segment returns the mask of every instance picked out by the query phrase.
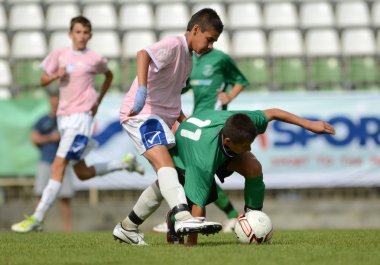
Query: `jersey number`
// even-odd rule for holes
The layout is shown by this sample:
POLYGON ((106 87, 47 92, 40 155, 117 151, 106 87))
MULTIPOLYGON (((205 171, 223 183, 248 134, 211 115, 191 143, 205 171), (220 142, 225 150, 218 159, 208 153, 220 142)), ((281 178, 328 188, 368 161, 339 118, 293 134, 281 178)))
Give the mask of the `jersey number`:
MULTIPOLYGON (((196 129, 195 132, 190 131, 185 129, 181 129, 180 134, 183 137, 190 139, 194 141, 198 141, 200 139, 202 131, 200 130, 202 129, 196 129)), ((211 124, 211 120, 207 120, 203 121, 197 118, 192 117, 186 120, 186 122, 192 123, 198 127, 202 128, 211 124)))

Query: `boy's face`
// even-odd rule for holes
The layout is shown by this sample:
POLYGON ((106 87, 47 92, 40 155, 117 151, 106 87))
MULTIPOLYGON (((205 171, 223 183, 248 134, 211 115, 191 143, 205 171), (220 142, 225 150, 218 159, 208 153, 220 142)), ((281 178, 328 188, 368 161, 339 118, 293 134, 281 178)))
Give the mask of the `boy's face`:
POLYGON ((232 142, 230 138, 225 138, 224 140, 224 144, 234 153, 239 155, 244 153, 247 152, 251 151, 251 146, 252 142, 250 141, 245 141, 242 143, 236 143, 232 142))
POLYGON ((77 24, 74 24, 73 28, 69 33, 69 37, 72 39, 73 47, 74 50, 83 50, 87 47, 87 43, 90 39, 92 35, 89 28, 84 26, 81 24, 79 23, 75 23, 77 24))
POLYGON ((192 36, 191 46, 190 48, 198 54, 200 55, 209 52, 213 47, 214 42, 218 40, 220 33, 214 29, 202 32, 199 25, 195 25, 192 30, 191 32, 192 36))

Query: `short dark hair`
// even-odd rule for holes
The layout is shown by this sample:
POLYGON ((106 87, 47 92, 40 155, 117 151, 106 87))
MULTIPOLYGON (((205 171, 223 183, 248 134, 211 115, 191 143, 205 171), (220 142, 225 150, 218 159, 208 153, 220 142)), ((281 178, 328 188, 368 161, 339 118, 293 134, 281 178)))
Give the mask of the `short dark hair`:
POLYGON ((208 31, 213 29, 220 33, 222 33, 224 26, 221 20, 216 11, 210 8, 204 8, 193 14, 187 26, 187 31, 191 31, 195 24, 201 25, 200 26, 200 28, 202 32, 208 31))
POLYGON ((258 133, 257 128, 253 122, 246 114, 240 113, 236 113, 229 117, 226 121, 222 130, 223 135, 228 138, 230 138, 233 143, 238 144, 248 141, 253 142, 258 133))
POLYGON ((92 26, 90 20, 83 16, 79 16, 72 18, 70 24, 70 31, 72 31, 75 24, 77 23, 81 24, 85 27, 87 27, 90 31, 91 33, 92 29, 92 26))

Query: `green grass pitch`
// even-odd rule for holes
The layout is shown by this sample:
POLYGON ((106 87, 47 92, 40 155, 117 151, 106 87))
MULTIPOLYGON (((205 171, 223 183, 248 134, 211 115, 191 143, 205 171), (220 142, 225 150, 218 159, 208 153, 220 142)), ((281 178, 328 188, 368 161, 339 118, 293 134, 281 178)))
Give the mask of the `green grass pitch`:
POLYGON ((0 233, 0 265, 7 265, 31 264, 36 265, 51 264, 58 265, 63 264, 72 265, 89 264, 93 265, 128 264, 134 265, 147 264, 182 265, 189 264, 194 265, 239 264, 279 264, 306 265, 319 264, 346 265, 351 264, 380 265, 380 230, 361 230, 316 230, 274 231, 271 244, 259 245, 243 245, 238 243, 234 235, 220 233, 209 237, 200 236, 198 246, 190 247, 175 245, 166 245, 165 235, 151 232, 145 233, 145 239, 151 245, 141 247, 124 244, 113 240, 112 231, 102 232, 85 232, 63 233, 51 232, 20 234, 8 232, 0 233))

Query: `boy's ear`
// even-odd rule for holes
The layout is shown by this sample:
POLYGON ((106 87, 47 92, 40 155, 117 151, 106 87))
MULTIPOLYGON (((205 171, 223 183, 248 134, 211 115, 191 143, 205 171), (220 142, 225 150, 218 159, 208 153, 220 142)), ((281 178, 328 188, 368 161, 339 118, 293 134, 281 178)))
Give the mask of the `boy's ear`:
POLYGON ((223 145, 225 145, 229 147, 230 142, 231 144, 231 139, 227 137, 226 136, 223 140, 223 145))
POLYGON ((192 29, 193 36, 194 35, 196 35, 199 31, 200 33, 201 28, 200 30, 200 25, 199 24, 195 24, 192 29))

